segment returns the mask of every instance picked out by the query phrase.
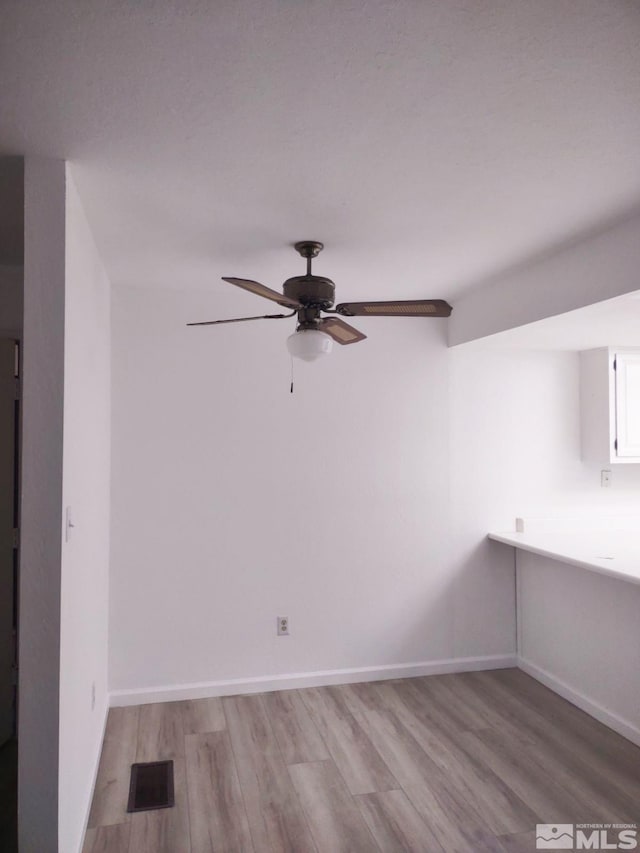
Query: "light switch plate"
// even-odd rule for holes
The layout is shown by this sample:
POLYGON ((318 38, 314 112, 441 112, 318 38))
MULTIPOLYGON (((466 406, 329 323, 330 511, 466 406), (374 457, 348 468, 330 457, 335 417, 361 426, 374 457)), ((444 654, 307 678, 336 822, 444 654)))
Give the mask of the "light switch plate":
POLYGON ((71 531, 74 527, 72 520, 71 507, 67 506, 65 512, 65 541, 69 542, 71 535, 71 531))

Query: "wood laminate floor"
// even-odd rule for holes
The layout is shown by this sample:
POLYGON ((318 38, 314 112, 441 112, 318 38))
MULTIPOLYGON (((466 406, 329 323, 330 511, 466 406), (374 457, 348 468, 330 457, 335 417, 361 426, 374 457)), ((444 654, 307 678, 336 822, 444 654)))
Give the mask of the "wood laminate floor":
POLYGON ((535 850, 535 823, 640 823, 640 749, 588 716, 519 670, 512 669, 317 688, 111 709, 83 853, 228 853, 235 851, 310 853, 469 852, 522 853, 535 850), (132 762, 174 759, 175 808, 132 814, 126 813, 130 768, 132 762))

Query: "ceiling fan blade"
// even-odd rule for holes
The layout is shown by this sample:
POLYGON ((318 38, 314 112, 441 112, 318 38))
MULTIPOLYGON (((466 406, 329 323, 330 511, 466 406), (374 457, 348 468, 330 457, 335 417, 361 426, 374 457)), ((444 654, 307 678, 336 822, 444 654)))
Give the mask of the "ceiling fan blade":
POLYGON ((252 280, 248 280, 232 277, 222 277, 222 280, 275 302, 283 306, 297 309, 302 307, 301 303, 258 282, 252 280))
POLYGON ((355 343, 365 339, 368 337, 356 329, 339 318, 331 317, 321 320, 319 326, 320 330, 330 335, 338 344, 345 345, 355 343))
POLYGON ((188 323, 185 325, 190 326, 205 326, 219 324, 234 323, 262 319, 276 319, 292 317, 296 312, 294 311, 289 314, 285 314, 263 315, 247 317, 227 319, 211 321, 188 323))
POLYGON ((452 308, 445 300, 412 300, 410 301, 390 301, 352 302, 338 304, 335 309, 338 313, 344 316, 392 316, 415 317, 447 317, 451 314, 452 308))

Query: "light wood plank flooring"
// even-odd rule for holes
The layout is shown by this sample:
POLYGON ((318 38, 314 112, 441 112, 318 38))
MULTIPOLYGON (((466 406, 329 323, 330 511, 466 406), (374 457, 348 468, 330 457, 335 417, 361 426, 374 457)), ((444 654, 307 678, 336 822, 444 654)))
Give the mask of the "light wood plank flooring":
POLYGON ((248 851, 256 853, 373 853, 458 851, 462 853, 522 853, 535 850, 535 823, 640 823, 640 750, 520 671, 510 669, 111 709, 83 853, 198 853, 248 851), (176 807, 130 815, 126 813, 130 766, 133 762, 174 759, 176 807))

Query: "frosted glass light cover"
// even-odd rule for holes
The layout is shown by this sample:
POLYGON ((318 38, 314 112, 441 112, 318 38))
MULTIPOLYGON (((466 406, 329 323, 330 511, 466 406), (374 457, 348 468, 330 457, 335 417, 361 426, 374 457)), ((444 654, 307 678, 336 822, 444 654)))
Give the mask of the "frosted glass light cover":
POLYGON ((313 361, 323 356, 331 353, 333 344, 333 339, 327 334, 318 330, 312 329, 304 329, 296 332, 287 338, 287 348, 292 356, 307 361, 313 361))

